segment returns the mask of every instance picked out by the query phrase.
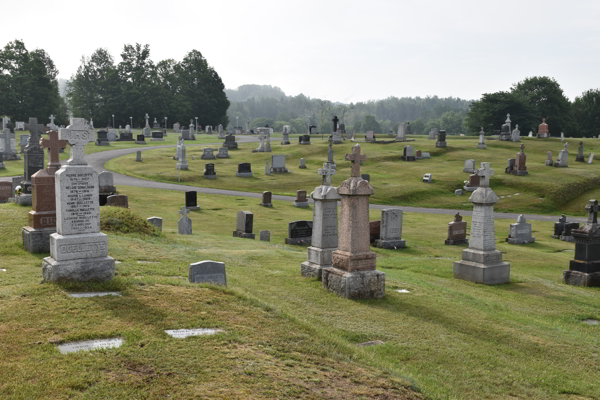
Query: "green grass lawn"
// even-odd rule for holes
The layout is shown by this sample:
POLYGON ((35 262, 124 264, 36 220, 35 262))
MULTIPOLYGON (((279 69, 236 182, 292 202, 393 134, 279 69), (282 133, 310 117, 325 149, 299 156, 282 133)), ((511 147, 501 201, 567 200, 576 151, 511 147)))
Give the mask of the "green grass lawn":
MULTIPOLYGON (((580 139, 569 139, 570 155, 568 168, 546 167, 547 151, 552 151, 555 159, 564 144, 558 139, 541 140, 524 138, 529 176, 516 176, 503 173, 509 158, 514 158, 521 144, 487 139, 487 150, 476 149, 477 137, 448 137, 448 148, 435 148, 435 141, 416 136, 414 142, 383 144, 361 143, 361 150, 368 158, 361 168, 361 172, 370 174, 372 186, 377 190, 371 202, 383 204, 459 209, 471 209, 467 194, 455 197, 454 190, 462 187, 469 174, 463 172, 464 160, 475 159, 478 167, 481 161, 491 162, 496 174, 492 178, 492 187, 503 200, 496 207, 497 211, 543 214, 560 214, 566 212, 572 215, 584 215, 584 205, 600 186, 600 163, 596 160, 592 165, 574 161, 580 139), (417 150, 430 153, 433 158, 407 162, 400 160, 404 145, 410 144, 417 150), (433 184, 426 184, 421 181, 425 173, 433 173, 433 184)), ((240 150, 229 151, 230 159, 201 160, 202 146, 188 147, 189 171, 177 172, 173 158, 176 149, 163 149, 144 152, 144 163, 135 163, 135 155, 124 156, 106 163, 109 169, 127 175, 160 181, 190 185, 255 192, 269 191, 282 195, 295 195, 296 190, 311 190, 320 183, 320 177, 316 172, 327 159, 327 141, 315 137, 311 146, 297 145, 297 139, 288 146, 281 146, 278 140, 272 140, 273 153, 251 153, 257 143, 239 144, 240 150), (289 173, 264 176, 264 166, 274 154, 285 154, 289 173), (252 162, 254 178, 236 178, 237 163, 252 162), (215 163, 217 179, 207 181, 203 177, 204 163, 215 163), (298 169, 300 157, 305 159, 308 169, 298 169)), ((351 152, 352 143, 347 141, 343 144, 333 146, 338 169, 332 183, 336 186, 349 176, 349 162, 344 161, 344 154, 351 152)), ((600 155, 600 139, 584 139, 586 159, 590 151, 600 155)))
MULTIPOLYGON (((510 220, 497 220, 497 247, 512 264, 512 283, 489 287, 452 279, 452 264, 465 246, 443 246, 450 216, 405 213, 403 237, 408 247, 400 251, 376 249, 378 269, 386 273, 386 298, 372 301, 348 301, 324 290, 318 281, 300 277, 300 263, 306 260, 307 248, 283 244, 289 221, 312 218, 312 208, 298 210, 288 202, 273 200, 274 208, 260 208, 258 199, 211 195, 199 195, 200 212, 190 212, 195 234, 186 236, 176 234, 176 222, 185 196, 178 192, 119 186, 120 192, 129 196, 130 207, 139 217, 163 216, 166 229, 162 237, 109 233, 109 254, 119 261, 116 278, 107 284, 40 284, 40 259, 46 255, 29 255, 21 247, 20 228, 27 223, 27 209, 11 204, 0 205, 0 268, 7 270, 0 273, 0 342, 1 398, 285 398, 382 398, 481 399, 591 399, 600 397, 600 327, 581 323, 582 318, 600 318, 600 289, 566 286, 561 276, 573 254, 573 244, 551 239, 552 223, 532 221, 536 243, 517 247, 503 242, 510 220), (229 288, 187 284, 187 264, 203 260, 225 261, 227 267, 229 288), (54 344, 69 341, 120 336, 126 341, 120 349, 60 355, 54 344), (254 231, 271 230, 272 243, 231 238, 238 210, 254 212, 254 231), (225 334, 179 340, 169 338, 162 330, 201 327, 225 329, 225 334), (80 299, 66 297, 67 291, 120 290, 124 296, 80 299), (379 339, 384 345, 360 348, 356 344, 379 339)), ((372 209, 370 217, 377 220, 379 213, 372 209)))

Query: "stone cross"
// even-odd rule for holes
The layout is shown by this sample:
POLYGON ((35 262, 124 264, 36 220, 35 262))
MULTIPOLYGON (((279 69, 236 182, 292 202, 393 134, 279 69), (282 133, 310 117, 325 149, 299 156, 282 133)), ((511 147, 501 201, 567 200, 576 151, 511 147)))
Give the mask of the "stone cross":
POLYGON ((507 114, 507 118, 505 122, 506 123, 508 124, 509 128, 509 132, 513 132, 512 131, 511 125, 510 114, 507 114))
POLYGON ((30 138, 29 136, 27 147, 34 145, 39 143, 41 133, 43 132, 43 125, 37 123, 37 118, 29 118, 29 129, 31 133, 30 138))
POLYGON ((189 211, 187 207, 181 207, 181 209, 179 213, 183 215, 182 216, 186 218, 187 220, 188 216, 189 211))
POLYGON ((65 128, 60 128, 58 138, 61 140, 66 140, 71 146, 71 158, 67 162, 68 165, 87 165, 84 159, 84 146, 88 143, 96 140, 96 134, 85 122, 85 118, 71 118, 70 125, 65 128))
POLYGON ((332 120, 333 124, 333 132, 335 133, 337 130, 339 120, 336 114, 332 120))
POLYGON ((51 175, 55 173, 61 166, 60 162, 59 149, 64 149, 67 144, 67 140, 58 140, 58 131, 53 130, 48 133, 48 139, 42 138, 40 141, 40 147, 45 149, 49 149, 49 154, 48 173, 51 175))
POLYGON ((148 122, 149 118, 149 116, 146 112, 145 114, 145 122, 146 120, 145 125, 148 126, 149 126, 148 122))
POLYGON ((50 124, 53 125, 54 125, 55 116, 52 113, 49 118, 50 120, 50 124))
POLYGON ((362 161, 366 161, 367 157, 366 155, 360 155, 360 145, 358 144, 352 147, 352 154, 345 154, 345 161, 352 161, 352 168, 351 177, 361 177, 360 170, 360 164, 362 161))
POLYGON ((454 222, 462 222, 462 218, 464 218, 460 215, 461 214, 457 212, 457 214, 455 214, 455 218, 454 222))
POLYGON ((336 174, 336 168, 335 164, 326 163, 323 168, 318 170, 317 173, 323 176, 322 186, 331 186, 332 182, 332 176, 336 174))
POLYGON ((600 205, 599 205, 597 200, 593 199, 588 201, 588 205, 585 208, 588 213, 588 221, 586 221, 590 224, 597 224, 598 222, 597 218, 597 214, 600 210, 600 205))
POLYGON ((480 182, 480 187, 489 187, 489 178, 493 175, 494 175, 495 171, 491 169, 489 169, 489 163, 482 163, 481 168, 476 170, 475 174, 481 177, 483 177, 483 181, 480 182))
POLYGON ((520 153, 523 154, 524 152, 524 147, 525 147, 524 143, 521 143, 520 148, 520 153))
POLYGON ((564 150, 567 151, 568 151, 568 143, 567 141, 564 145, 564 150))

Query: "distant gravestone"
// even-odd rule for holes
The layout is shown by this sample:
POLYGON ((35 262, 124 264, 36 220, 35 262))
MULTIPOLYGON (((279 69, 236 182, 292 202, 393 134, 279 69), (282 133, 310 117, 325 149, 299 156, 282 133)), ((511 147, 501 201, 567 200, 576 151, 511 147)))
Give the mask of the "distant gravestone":
POLYGON ((458 245, 468 243, 468 239, 466 238, 467 232, 467 222, 462 220, 462 216, 458 213, 457 213, 453 222, 448 223, 448 237, 445 241, 445 245, 458 245))
POLYGON ((162 232, 163 228, 163 218, 157 217, 151 217, 147 218, 147 220, 148 224, 149 223, 162 232))
POLYGON ((107 139, 109 142, 112 141, 116 141, 117 139, 117 130, 115 129, 109 129, 107 133, 107 139))
POLYGON ((305 208, 309 206, 308 200, 307 198, 307 194, 305 190, 297 190, 297 195, 295 200, 293 203, 294 206, 300 208, 305 208))
POLYGON ((142 134, 136 136, 136 144, 146 144, 145 140, 145 136, 142 134))
POLYGON ((423 182, 426 183, 432 183, 432 174, 430 173, 425 173, 423 177, 423 182))
POLYGON ((398 209, 385 209, 381 211, 379 239, 375 240, 375 247, 387 249, 397 249, 405 247, 405 240, 401 240, 403 221, 403 211, 398 209))
POLYGON ((195 191, 186 191, 185 194, 185 208, 186 208, 191 211, 196 211, 201 209, 198 205, 197 200, 197 192, 195 191))
POLYGON ((272 158, 272 165, 270 169, 271 174, 272 173, 284 173, 288 172, 287 168, 285 168, 285 156, 283 155, 273 155, 272 158))
POLYGON ((108 339, 101 339, 84 341, 67 343, 62 344, 58 345, 59 350, 61 354, 65 354, 82 351, 87 351, 101 349, 105 349, 116 348, 121 347, 124 342, 123 338, 110 338, 108 339))
POLYGON ((375 136, 374 131, 367 131, 365 140, 368 142, 374 142, 375 140, 375 136))
POLYGON ((403 157, 402 157, 404 161, 415 161, 416 159, 413 148, 411 145, 407 145, 409 146, 405 146, 403 152, 403 157))
POLYGON ((202 153, 201 159, 216 159, 215 155, 213 153, 213 149, 211 148, 204 148, 203 151, 203 155, 202 153))
POLYGON ((262 201, 260 204, 261 206, 266 207, 273 207, 272 202, 272 192, 268 191, 264 191, 262 195, 262 201))
POLYGON ((236 173, 236 177, 253 177, 252 173, 251 164, 249 163, 241 163, 239 164, 238 165, 238 170, 236 173))
POLYGON ((207 163, 206 165, 205 163, 204 174, 205 175, 203 175, 205 179, 216 179, 215 165, 212 163, 207 163))
POLYGON ((238 211, 236 218, 236 229, 233 233, 233 237, 255 239, 255 235, 256 234, 252 233, 253 227, 253 213, 249 211, 238 211))
POLYGON ((270 241, 270 231, 266 230, 261 230, 260 233, 260 241, 270 241))
POLYGON ((510 244, 524 244, 531 243, 535 242, 535 237, 532 236, 532 227, 531 223, 527 223, 525 218, 522 214, 517 217, 517 222, 510 225, 508 231, 508 238, 505 240, 510 244))
POLYGON ((552 153, 553 152, 549 151, 547 153, 547 160, 545 161, 545 165, 549 166, 553 166, 554 165, 553 160, 552 153))
POLYGON ((299 144, 304 145, 310 145, 311 143, 310 135, 303 135, 299 137, 299 144))
POLYGON ((223 147, 227 147, 229 149, 238 149, 238 144, 235 139, 235 136, 232 134, 230 134, 225 137, 225 142, 223 143, 223 147))
POLYGON ((208 260, 195 263, 189 264, 188 269, 188 279, 190 283, 211 283, 219 285, 227 286, 227 277, 225 265, 223 262, 217 262, 208 260))
POLYGON ((11 196, 12 198, 13 191, 11 182, 0 182, 0 203, 6 203, 11 196))
POLYGON ((300 162, 299 168, 301 169, 305 169, 308 167, 306 167, 304 158, 302 158, 301 157, 300 162))
POLYGON ((97 138, 95 144, 98 146, 108 146, 109 144, 108 135, 108 131, 103 129, 102 129, 97 132, 97 138))
POLYGON ((137 151, 136 154, 136 160, 134 161, 138 162, 142 162, 142 156, 141 151, 137 151))
POLYGON ((181 217, 178 222, 178 230, 179 234, 192 234, 192 221, 188 216, 188 210, 186 207, 182 207, 180 211, 181 217))
POLYGON ((590 153, 588 160, 588 164, 592 164, 592 162, 595 156, 595 153, 590 153))
POLYGON ((476 169, 476 160, 472 159, 469 159, 464 161, 464 165, 463 172, 468 173, 474 173, 476 169))
POLYGON ((476 147, 476 148, 481 149, 486 149, 487 147, 485 144, 485 133, 483 127, 481 127, 481 130, 479 136, 479 143, 476 147))
POLYGON ((106 205, 115 207, 128 208, 128 196, 124 195, 112 195, 107 197, 107 200, 106 205))
POLYGON ((313 222, 309 221, 300 220, 288 223, 288 236, 285 240, 285 244, 294 245, 303 245, 310 246, 311 242, 312 234, 313 222))
POLYGON ((156 130, 151 132, 152 141, 164 141, 164 132, 161 130, 156 130))
POLYGON ((228 149, 227 147, 222 147, 218 149, 220 150, 219 151, 215 158, 229 158, 228 149))
POLYGON ((565 168, 568 167, 568 143, 567 141, 564 145, 564 149, 560 151, 557 160, 554 164, 554 168, 555 167, 565 168))
POLYGON ((440 130, 437 136, 436 147, 442 148, 447 147, 446 138, 446 131, 444 130, 440 130))

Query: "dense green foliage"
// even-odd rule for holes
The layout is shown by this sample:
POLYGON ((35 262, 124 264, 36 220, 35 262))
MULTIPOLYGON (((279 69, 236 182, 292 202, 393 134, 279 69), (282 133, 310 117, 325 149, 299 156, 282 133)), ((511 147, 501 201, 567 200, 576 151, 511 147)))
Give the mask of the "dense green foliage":
POLYGON ((263 126, 267 123, 279 131, 283 125, 290 125, 295 133, 306 133, 309 125, 316 125, 319 132, 327 134, 331 132, 333 125, 331 119, 337 114, 341 123, 345 124, 347 129, 363 132, 370 130, 377 132, 386 132, 390 129, 395 130, 400 122, 411 121, 412 132, 416 134, 424 134, 432 127, 445 129, 452 134, 466 133, 462 123, 471 101, 454 98, 440 98, 436 96, 423 98, 400 98, 392 97, 382 100, 344 104, 318 99, 312 99, 302 94, 295 96, 286 96, 280 88, 267 85, 244 85, 235 90, 227 89, 226 93, 232 103, 228 111, 229 121, 234 125, 238 116, 240 126, 248 119, 252 121, 251 127, 263 126), (365 129, 365 121, 370 126, 375 129, 365 129), (374 116, 374 121, 369 118, 374 116))
POLYGON ((68 84, 67 94, 74 115, 95 119, 95 126, 103 126, 114 118, 115 125, 128 125, 132 116, 134 127, 144 124, 144 116, 147 112, 151 119, 156 118, 163 126, 165 116, 170 127, 176 122, 186 125, 197 116, 200 126, 222 124, 227 126, 228 120, 226 114, 229 103, 224 92, 224 86, 218 74, 208 63, 199 51, 191 50, 180 63, 170 59, 160 61, 156 65, 150 58, 150 45, 129 45, 124 46, 121 56, 122 61, 117 64, 106 49, 97 49, 89 58, 83 57, 79 68, 68 84))
POLYGON ((597 136, 600 132, 598 125, 600 121, 600 106, 597 105, 600 98, 597 90, 589 90, 580 97, 576 98, 573 104, 568 100, 557 81, 548 77, 531 77, 513 85, 510 91, 483 94, 481 99, 472 103, 465 121, 465 125, 470 133, 477 133, 482 126, 487 133, 500 130, 506 118, 506 114, 510 113, 513 128, 517 123, 522 134, 532 131, 536 133, 543 118, 546 118, 551 135, 558 137, 562 131, 566 135, 576 137, 597 136))
POLYGON ((49 116, 53 113, 56 117, 55 124, 67 124, 67 106, 59 94, 57 78, 58 71, 49 55, 42 49, 28 51, 22 41, 16 40, 7 44, 0 52, 0 110, 2 114, 10 117, 13 121, 23 121, 27 122, 29 117, 37 117, 40 123, 47 121, 49 116))

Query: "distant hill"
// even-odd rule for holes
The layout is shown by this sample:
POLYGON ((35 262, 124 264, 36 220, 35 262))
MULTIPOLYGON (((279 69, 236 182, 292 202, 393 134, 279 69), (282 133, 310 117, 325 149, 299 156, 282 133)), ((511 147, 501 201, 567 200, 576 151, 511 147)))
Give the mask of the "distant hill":
POLYGON ((226 97, 232 102, 240 102, 245 101, 253 97, 257 99, 262 98, 272 98, 279 99, 286 96, 284 92, 279 87, 268 85, 247 84, 239 86, 237 89, 225 89, 226 97))

